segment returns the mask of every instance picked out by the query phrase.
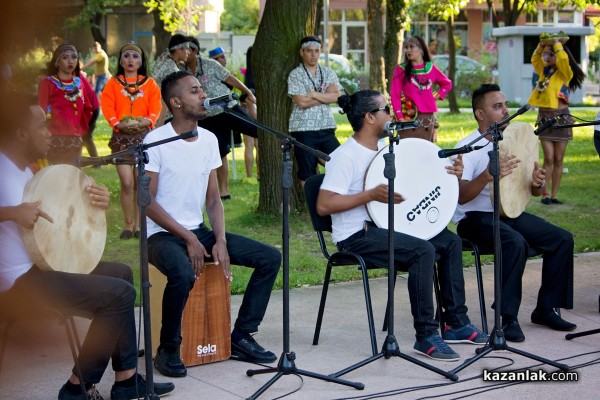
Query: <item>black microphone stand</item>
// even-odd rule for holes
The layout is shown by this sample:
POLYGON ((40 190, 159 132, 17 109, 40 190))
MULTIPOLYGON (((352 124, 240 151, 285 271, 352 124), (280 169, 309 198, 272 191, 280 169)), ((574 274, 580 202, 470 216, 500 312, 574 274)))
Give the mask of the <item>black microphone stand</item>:
POLYGON ((225 112, 273 135, 282 140, 282 178, 281 182, 283 206, 282 231, 283 281, 283 351, 279 361, 277 367, 270 367, 258 370, 254 369, 247 370, 247 376, 270 373, 277 373, 252 395, 247 399, 256 399, 278 380, 283 375, 297 374, 352 387, 360 390, 364 389, 364 384, 340 379, 334 376, 323 375, 297 368, 295 364, 296 354, 290 351, 289 310, 289 191, 292 185, 292 171, 293 163, 290 157, 290 151, 295 146, 328 161, 330 156, 302 144, 292 137, 272 129, 244 115, 225 107, 225 112))
POLYGON ((502 140, 502 134, 501 127, 520 114, 519 110, 518 112, 508 117, 497 123, 492 124, 486 131, 476 138, 470 143, 464 146, 464 154, 474 150, 471 145, 489 135, 492 137, 493 149, 488 152, 490 160, 489 167, 489 171, 493 178, 493 218, 492 222, 494 246, 494 297, 495 325, 488 341, 483 347, 476 350, 476 355, 468 359, 462 364, 449 372, 456 373, 472 364, 492 351, 501 350, 506 350, 560 369, 564 371, 568 371, 570 367, 565 364, 559 363, 507 345, 502 327, 500 314, 501 310, 502 270, 502 255, 500 229, 500 220, 499 207, 500 197, 499 182, 500 178, 499 141, 502 140))
MULTIPOLYGON (((396 130, 402 130, 395 127, 396 128, 386 129, 389 139, 389 152, 383 156, 385 161, 384 174, 388 181, 388 274, 387 279, 388 303, 388 310, 386 314, 387 322, 387 335, 380 353, 374 355, 349 367, 335 373, 332 376, 338 377, 370 363, 383 357, 387 359, 396 356, 437 373, 453 381, 457 381, 459 379, 455 374, 444 371, 438 368, 425 363, 400 351, 398 343, 394 335, 394 307, 395 269, 394 228, 395 224, 394 213, 394 181, 396 176, 395 161, 395 155, 393 149, 394 144, 399 142, 400 137, 394 134, 396 130)), ((404 128, 409 130, 413 126, 404 128)))
POLYGON ((126 160, 133 158, 133 162, 128 162, 137 166, 137 202, 139 209, 140 231, 139 249, 140 259, 140 272, 142 299, 143 318, 144 336, 144 349, 146 377, 146 392, 145 399, 150 400, 158 400, 159 396, 154 393, 153 366, 152 357, 150 299, 149 292, 151 285, 149 281, 148 262, 147 227, 146 217, 147 215, 147 206, 151 203, 151 198, 149 190, 150 178, 145 173, 145 165, 149 161, 146 149, 177 140, 186 139, 197 136, 197 130, 194 130, 169 138, 146 144, 140 143, 125 150, 114 153, 110 157, 103 160, 104 164, 127 164, 126 160))

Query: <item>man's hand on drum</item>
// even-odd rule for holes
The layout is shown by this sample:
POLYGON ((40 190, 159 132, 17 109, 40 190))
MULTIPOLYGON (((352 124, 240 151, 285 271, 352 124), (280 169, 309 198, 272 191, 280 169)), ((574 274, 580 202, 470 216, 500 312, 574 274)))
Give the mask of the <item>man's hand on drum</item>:
POLYGON ((217 240, 215 244, 212 249, 212 256, 215 264, 221 266, 223 270, 225 277, 231 281, 232 279, 230 260, 225 240, 223 239, 221 240, 217 240))
POLYGON ((91 182, 85 189, 90 199, 92 205, 105 210, 109 208, 110 202, 110 193, 107 187, 97 184, 90 176, 89 178, 91 182))
POLYGON ((39 217, 42 217, 50 222, 53 222, 53 219, 47 214, 40 209, 41 201, 41 200, 35 202, 29 202, 21 203, 20 205, 15 207, 14 220, 17 224, 27 229, 33 229, 34 225, 37 221, 39 217))
POLYGON ((532 191, 534 195, 539 195, 543 194, 546 188, 546 178, 545 180, 546 173, 545 169, 539 167, 537 161, 534 161, 534 168, 532 174, 532 191))
MULTIPOLYGON (((371 194, 372 201, 377 201, 383 203, 388 203, 388 186, 384 184, 381 184, 376 187, 370 190, 371 194)), ((394 191, 394 204, 398 204, 404 201, 406 199, 400 194, 394 191)))
POLYGON ((456 175, 459 180, 462 178, 463 168, 464 167, 461 154, 459 154, 453 159, 453 163, 451 166, 447 166, 445 167, 448 173, 451 174, 456 175))
POLYGON ((501 178, 508 175, 512 173, 512 170, 518 167, 518 164, 522 161, 518 159, 517 160, 516 156, 510 155, 511 156, 506 156, 500 159, 500 176, 501 178))
POLYGON ((189 231, 190 235, 184 239, 186 243, 187 251, 189 257, 193 267, 196 279, 199 279, 201 274, 204 270, 205 266, 204 259, 210 257, 210 254, 207 252, 205 247, 201 244, 196 235, 189 231))

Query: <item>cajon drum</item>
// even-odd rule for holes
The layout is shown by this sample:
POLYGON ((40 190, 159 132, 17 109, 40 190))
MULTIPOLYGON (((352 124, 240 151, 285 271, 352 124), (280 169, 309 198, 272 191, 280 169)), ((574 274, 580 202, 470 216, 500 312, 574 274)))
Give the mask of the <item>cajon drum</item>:
MULTIPOLYGON (((230 282, 226 279, 220 266, 211 263, 206 265, 205 269, 191 291, 183 314, 182 331, 181 358, 186 367, 209 363, 228 359, 231 355, 230 288, 230 282)), ((150 295, 151 313, 151 330, 153 353, 155 355, 160 342, 160 333, 162 314, 162 297, 168 279, 155 266, 149 264, 150 295)))

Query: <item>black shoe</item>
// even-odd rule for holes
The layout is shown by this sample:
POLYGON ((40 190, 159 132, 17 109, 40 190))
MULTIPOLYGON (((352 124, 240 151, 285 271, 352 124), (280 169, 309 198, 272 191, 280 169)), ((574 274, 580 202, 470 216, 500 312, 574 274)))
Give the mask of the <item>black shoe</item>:
POLYGON ((154 360, 154 366, 162 375, 170 377, 185 377, 187 374, 187 370, 182 361, 177 351, 173 352, 167 350, 159 347, 156 356, 154 360))
MULTIPOLYGON (((130 387, 125 387, 114 385, 111 390, 111 400, 129 400, 145 398, 147 389, 145 379, 139 374, 137 374, 137 384, 130 387)), ((174 384, 169 382, 165 383, 159 383, 153 382, 154 394, 161 396, 168 393, 171 393, 175 388, 174 384)))
POLYGON ((521 329, 517 318, 512 318, 510 319, 503 319, 503 323, 502 328, 504 332, 505 340, 513 342, 522 342, 526 339, 521 329))
POLYGON ((254 339, 251 335, 247 335, 247 336, 237 341, 232 340, 231 344, 232 354, 237 360, 261 363, 270 363, 278 360, 275 354, 265 349, 259 344, 254 339))
POLYGON ((563 202, 556 198, 552 198, 551 200, 552 204, 564 204, 563 202))
POLYGON ((574 324, 564 320, 553 310, 540 310, 536 308, 531 315, 531 319, 532 323, 549 327, 552 329, 560 331, 571 331, 578 327, 574 324))
MULTIPOLYGON (((58 396, 58 400, 85 400, 86 397, 80 392, 74 394, 67 390, 66 385, 63 385, 59 392, 58 396)), ((87 399, 92 400, 104 400, 93 384, 92 387, 87 390, 87 399)))
POLYGON ((541 199, 541 203, 547 205, 548 205, 552 204, 552 200, 548 197, 545 197, 541 199))

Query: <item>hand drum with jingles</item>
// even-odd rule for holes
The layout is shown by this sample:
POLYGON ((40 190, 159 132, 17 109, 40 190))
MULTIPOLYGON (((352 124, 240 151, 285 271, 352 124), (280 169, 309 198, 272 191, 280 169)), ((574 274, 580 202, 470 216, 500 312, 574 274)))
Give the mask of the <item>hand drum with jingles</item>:
MULTIPOLYGON (((538 160, 539 156, 538 140, 533 131, 533 127, 529 123, 511 122, 503 132, 503 140, 499 141, 499 155, 501 159, 507 155, 513 155, 521 161, 516 168, 512 170, 512 173, 501 178, 499 182, 499 187, 500 203, 499 208, 501 217, 516 218, 524 211, 530 199, 531 195, 532 175, 534 167, 534 161, 538 160)), ((493 206, 494 195, 492 181, 489 186, 490 188, 490 197, 493 206)))
MULTIPOLYGON (((394 181, 395 192, 402 194, 405 199, 402 203, 394 205, 394 230, 400 232, 426 240, 435 236, 447 226, 453 216, 458 200, 458 180, 456 176, 448 173, 445 167, 453 164, 448 158, 438 158, 439 147, 426 140, 414 138, 401 139, 395 149, 395 159, 396 177, 394 181)), ((365 190, 371 189, 381 184, 387 184, 388 180, 384 176, 385 161, 383 155, 389 151, 387 146, 375 156, 369 167, 365 176, 365 190)), ((373 201, 367 204, 367 212, 377 227, 388 229, 388 204, 379 202, 373 201)))
POLYGON ((40 270, 51 270, 75 273, 89 273, 96 267, 103 253, 106 239, 106 222, 104 210, 92 205, 88 194, 84 189, 93 181, 78 168, 68 165, 54 165, 45 168, 36 173, 26 186, 23 197, 23 202, 34 202, 41 200, 39 208, 54 219, 52 223, 43 218, 39 218, 32 229, 22 229, 24 241, 31 258, 40 270))

